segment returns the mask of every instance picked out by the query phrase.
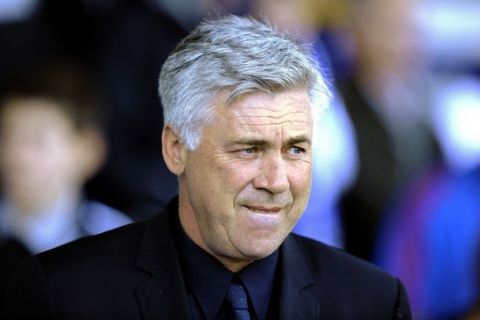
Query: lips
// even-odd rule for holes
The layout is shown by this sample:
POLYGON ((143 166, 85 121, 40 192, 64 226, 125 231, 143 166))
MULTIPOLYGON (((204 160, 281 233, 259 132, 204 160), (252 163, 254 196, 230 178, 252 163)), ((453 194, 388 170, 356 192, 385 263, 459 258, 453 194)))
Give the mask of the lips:
POLYGON ((245 205, 246 208, 253 212, 260 213, 270 214, 274 214, 279 213, 282 209, 282 207, 276 206, 265 206, 249 205, 245 205))

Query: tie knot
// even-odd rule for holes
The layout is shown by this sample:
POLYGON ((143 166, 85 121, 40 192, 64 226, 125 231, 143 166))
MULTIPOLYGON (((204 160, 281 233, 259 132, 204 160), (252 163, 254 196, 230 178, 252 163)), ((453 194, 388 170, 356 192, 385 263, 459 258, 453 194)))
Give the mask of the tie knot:
POLYGON ((249 320, 250 318, 248 307, 248 299, 246 291, 240 280, 236 277, 234 277, 229 287, 225 297, 226 304, 231 308, 233 315, 232 319, 239 320, 249 320))

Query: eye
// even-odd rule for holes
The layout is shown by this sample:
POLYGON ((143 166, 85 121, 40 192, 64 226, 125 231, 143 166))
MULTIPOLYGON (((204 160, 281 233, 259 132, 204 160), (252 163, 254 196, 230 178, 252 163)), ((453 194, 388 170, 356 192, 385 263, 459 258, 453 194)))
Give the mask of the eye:
POLYGON ((255 146, 256 147, 250 147, 239 149, 237 152, 239 156, 240 157, 246 159, 254 159, 258 156, 261 151, 259 147, 255 146))
POLYGON ((305 153, 306 151, 305 149, 297 146, 293 146, 289 148, 288 151, 291 155, 301 155, 305 153))
POLYGON ((248 148, 247 148, 240 150, 240 153, 243 155, 250 156, 255 154, 259 152, 258 147, 250 147, 248 148))

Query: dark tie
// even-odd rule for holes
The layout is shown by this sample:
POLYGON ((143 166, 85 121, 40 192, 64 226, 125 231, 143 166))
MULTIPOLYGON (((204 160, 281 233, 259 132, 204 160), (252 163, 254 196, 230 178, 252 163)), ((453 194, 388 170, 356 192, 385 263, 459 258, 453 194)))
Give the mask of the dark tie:
POLYGON ((230 319, 235 320, 251 320, 248 307, 248 301, 247 294, 243 286, 238 278, 234 277, 229 287, 225 297, 225 301, 228 308, 229 307, 231 312, 230 319))

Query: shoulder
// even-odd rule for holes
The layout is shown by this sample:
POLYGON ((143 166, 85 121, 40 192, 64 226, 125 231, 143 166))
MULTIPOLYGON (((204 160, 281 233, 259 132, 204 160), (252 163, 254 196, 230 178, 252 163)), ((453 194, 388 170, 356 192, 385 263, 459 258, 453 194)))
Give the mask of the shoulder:
POLYGON ((89 266, 96 267, 103 265, 107 266, 119 261, 116 260, 134 259, 140 245, 143 233, 147 222, 137 222, 115 229, 100 234, 87 236, 66 244, 44 252, 40 253, 36 257, 45 270, 49 270, 54 275, 57 271, 76 270, 89 266))
MULTIPOLYGON (((143 221, 132 223, 101 233, 84 237, 69 243, 39 254, 36 257, 45 270, 51 273, 56 273, 57 268, 60 274, 67 274, 67 272, 60 272, 67 270, 70 272, 81 269, 115 266, 115 269, 128 268, 133 268, 140 252, 148 254, 153 246, 158 247, 157 242, 165 243, 169 236, 169 211, 165 208, 152 218, 143 221)), ((170 244, 165 244, 165 248, 170 244)))
POLYGON ((315 240, 301 236, 292 234, 290 241, 294 242, 313 271, 317 270, 328 271, 334 274, 338 274, 344 277, 373 277, 386 280, 393 280, 393 277, 371 263, 354 256, 339 248, 333 247, 315 240))
POLYGON ((313 280, 313 285, 307 289, 311 296, 326 303, 325 308, 332 311, 332 314, 344 313, 346 318, 355 318, 355 314, 364 314, 366 319, 376 319, 389 318, 410 319, 410 309, 405 289, 400 281, 369 262, 363 260, 347 253, 341 249, 335 248, 311 239, 296 235, 291 235, 288 239, 290 246, 294 248, 291 252, 296 251, 299 255, 296 260, 302 259, 307 267, 303 270, 308 270, 313 280))

